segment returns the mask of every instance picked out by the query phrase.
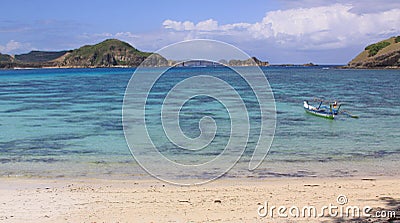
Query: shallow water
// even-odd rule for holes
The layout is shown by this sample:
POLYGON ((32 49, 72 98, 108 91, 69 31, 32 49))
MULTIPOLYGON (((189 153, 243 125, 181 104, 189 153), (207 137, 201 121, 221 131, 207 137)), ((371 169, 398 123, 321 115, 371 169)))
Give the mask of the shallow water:
MULTIPOLYGON (((229 119, 226 111, 221 104, 208 98, 200 97, 190 101, 182 109, 182 129, 190 138, 199 135, 198 120, 205 115, 214 117, 218 126, 218 132, 211 146, 195 155, 184 153, 173 146, 163 135, 158 114, 162 100, 170 88, 184 78, 204 74, 212 75, 225 80, 237 89, 249 109, 251 128, 251 135, 247 150, 237 166, 228 173, 228 177, 278 177, 375 175, 398 175, 398 160, 400 152, 400 133, 399 129, 400 105, 397 94, 400 89, 400 70, 358 70, 324 69, 320 67, 302 68, 268 67, 262 69, 269 81, 275 96, 277 115, 277 125, 274 140, 267 158, 259 168, 252 172, 247 172, 247 164, 255 145, 260 116, 254 95, 248 89, 245 82, 231 70, 224 68, 181 68, 169 71, 152 90, 146 109, 149 128, 153 128, 151 136, 164 154, 178 160, 190 162, 206 160, 216 155, 222 150, 229 136, 229 119), (303 99, 322 97, 328 99, 337 99, 345 104, 343 108, 361 117, 357 119, 341 116, 334 120, 328 120, 306 114, 302 107, 303 99)), ((121 120, 121 111, 125 89, 134 69, 112 68, 114 69, 54 69, 0 70, 0 175, 55 177, 147 177, 146 173, 136 164, 125 141, 121 120)))

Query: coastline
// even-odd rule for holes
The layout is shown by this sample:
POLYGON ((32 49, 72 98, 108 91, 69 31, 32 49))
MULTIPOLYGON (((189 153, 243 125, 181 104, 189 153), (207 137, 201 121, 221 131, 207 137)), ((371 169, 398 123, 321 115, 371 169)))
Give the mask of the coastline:
MULTIPOLYGON (((318 160, 314 161, 306 160, 280 160, 272 155, 268 156, 260 166, 256 170, 248 171, 247 162, 239 162, 228 172, 223 177, 223 179, 251 180, 256 179, 260 180, 274 178, 280 179, 289 178, 336 178, 355 177, 362 178, 387 176, 385 177, 399 177, 398 166, 399 155, 394 155, 371 159, 347 160, 318 160)), ((70 179, 82 180, 89 179, 128 180, 134 178, 141 180, 153 179, 150 175, 139 166, 130 155, 122 157, 119 161, 107 160, 99 157, 97 162, 91 162, 65 161, 44 163, 42 162, 24 162, 11 164, 6 162, 0 164, 0 178, 45 179, 53 179, 57 180, 70 179)), ((203 173, 199 172, 197 176, 201 178, 203 173)), ((179 175, 172 180, 180 180, 179 175)), ((174 174, 173 169, 170 174, 174 174)))
POLYGON ((339 66, 335 68, 338 68, 336 69, 355 70, 399 70, 400 68, 399 66, 395 66, 381 67, 360 67, 344 66, 339 66))
MULTIPOLYGON (((400 70, 400 67, 396 66, 382 67, 353 67, 345 65, 318 64, 310 66, 303 64, 272 64, 265 66, 257 66, 264 68, 270 67, 271 68, 279 68, 283 67, 290 68, 304 68, 329 69, 352 70, 400 70)), ((125 66, 121 65, 119 66, 91 66, 87 67, 83 66, 60 66, 38 67, 16 67, 4 68, 0 68, 0 70, 25 70, 38 69, 36 70, 43 69, 103 69, 101 68, 108 69, 120 69, 118 68, 135 69, 139 66, 125 66)), ((145 68, 155 68, 170 67, 168 66, 159 66, 147 67, 145 68)), ((251 67, 253 66, 244 65, 242 66, 230 66, 233 67, 251 67)))
MULTIPOLYGON (((348 200, 346 205, 359 206, 371 206, 375 210, 397 210, 398 217, 400 194, 397 187, 400 183, 399 178, 381 176, 372 178, 351 177, 347 178, 279 178, 257 179, 220 179, 203 185, 187 187, 168 184, 154 179, 146 180, 130 179, 126 180, 86 179, 75 179, 1 178, 0 191, 2 198, 0 205, 0 220, 7 222, 153 222, 203 222, 207 221, 218 222, 286 222, 291 220, 297 222, 315 222, 340 220, 340 217, 298 218, 283 218, 276 215, 263 217, 258 216, 257 209, 267 201, 269 205, 289 207, 295 205, 299 207, 310 205, 318 208, 330 204, 337 204, 336 198, 340 195, 345 195, 348 200)), ((371 222, 388 220, 388 218, 368 218, 371 222)))

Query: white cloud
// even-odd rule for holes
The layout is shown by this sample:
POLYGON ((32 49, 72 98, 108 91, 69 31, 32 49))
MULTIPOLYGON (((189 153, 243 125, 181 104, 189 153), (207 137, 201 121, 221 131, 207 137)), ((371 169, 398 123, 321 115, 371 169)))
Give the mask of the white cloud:
POLYGON ((207 20, 203 21, 202 21, 198 23, 197 22, 196 29, 196 30, 205 31, 211 31, 218 30, 219 28, 218 22, 214 20, 210 19, 207 20))
POLYGON ((363 1, 357 0, 281 0, 282 6, 288 9, 291 8, 309 8, 321 6, 327 6, 335 4, 347 4, 352 6, 351 11, 360 14, 370 13, 377 12, 386 11, 391 9, 400 8, 400 1, 396 0, 361 0, 363 1))
MULTIPOLYGON (((132 32, 119 32, 114 35, 114 36, 118 38, 137 38, 140 36, 130 33, 132 32)), ((113 36, 112 34, 111 36, 113 36)))
POLYGON ((260 24, 256 24, 252 28, 251 32, 255 37, 262 38, 274 38, 292 46, 296 44, 302 44, 304 48, 318 46, 332 48, 344 47, 350 44, 358 43, 360 39, 369 38, 379 39, 386 35, 394 35, 400 32, 400 9, 394 9, 382 12, 363 14, 357 14, 351 11, 352 7, 351 5, 334 4, 336 5, 307 8, 303 8, 280 11, 275 11, 267 13, 260 24), (294 44, 289 44, 292 40, 294 44))
POLYGON ((223 30, 227 31, 230 30, 241 30, 246 29, 252 26, 251 24, 247 23, 236 23, 232 24, 228 24, 220 26, 220 29, 223 30))
POLYGON ((169 29, 171 29, 179 31, 187 31, 194 30, 195 28, 195 26, 193 22, 185 21, 186 22, 181 22, 169 20, 165 20, 163 23, 164 28, 169 29))
POLYGON ((220 29, 222 27, 219 27, 218 22, 212 19, 208 19, 208 20, 198 22, 197 24, 192 23, 194 22, 186 21, 182 22, 170 20, 165 20, 163 23, 164 28, 168 29, 172 29, 178 31, 216 31, 220 29))
POLYGON ((31 50, 33 49, 29 43, 23 43, 12 40, 9 41, 9 42, 4 45, 0 45, 0 52, 3 53, 10 54, 24 52, 31 50))
POLYGON ((169 20, 165 20, 163 23, 164 28, 167 29, 178 31, 190 31, 209 32, 213 31, 215 32, 219 32, 233 30, 237 30, 249 28, 252 25, 248 23, 238 23, 222 25, 220 26, 217 21, 216 21, 212 19, 208 19, 208 20, 201 21, 196 24, 190 21, 184 21, 184 22, 169 20))
POLYGON ((162 26, 171 32, 187 32, 185 39, 192 38, 209 38, 218 37, 222 35, 247 37, 241 41, 266 40, 283 48, 312 49, 334 49, 372 42, 393 35, 398 35, 400 32, 400 9, 398 8, 362 13, 357 12, 352 4, 338 4, 331 5, 271 11, 267 13, 263 19, 259 22, 251 24, 247 23, 238 23, 219 25, 217 21, 211 19, 199 22, 196 24, 190 21, 181 22, 179 21, 165 20, 162 26))

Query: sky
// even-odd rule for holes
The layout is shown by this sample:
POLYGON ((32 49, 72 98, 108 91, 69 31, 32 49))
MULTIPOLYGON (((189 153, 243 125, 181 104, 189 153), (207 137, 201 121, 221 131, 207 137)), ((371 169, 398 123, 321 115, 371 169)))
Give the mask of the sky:
POLYGON ((15 54, 26 53, 32 50, 45 50, 52 51, 78 48, 83 45, 94 44, 109 38, 116 38, 127 42, 140 50, 153 52, 170 44, 185 40, 196 39, 214 39, 234 45, 250 55, 272 63, 306 63, 311 62, 319 64, 346 64, 369 44, 393 36, 400 35, 400 0, 394 0, 283 0, 278 1, 258 0, 246 1, 224 0, 210 0, 192 1, 175 0, 163 1, 159 0, 147 1, 123 0, 115 1, 95 0, 70 0, 66 1, 46 0, 14 0, 2 2, 0 12, 0 53, 15 54))

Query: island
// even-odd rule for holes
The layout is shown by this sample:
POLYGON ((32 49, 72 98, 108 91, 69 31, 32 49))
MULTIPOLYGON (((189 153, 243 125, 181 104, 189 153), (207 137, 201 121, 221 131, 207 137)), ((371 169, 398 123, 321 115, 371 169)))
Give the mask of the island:
MULTIPOLYGON (((90 68, 113 67, 138 67, 139 65, 147 67, 173 66, 179 64, 179 61, 168 60, 160 55, 154 53, 141 51, 133 47, 127 43, 117 39, 108 39, 94 45, 86 45, 74 50, 52 51, 33 51, 24 54, 14 55, 0 54, 0 68, 7 69, 30 68, 90 68), (150 59, 146 60, 150 55, 154 55, 150 59)), ((238 60, 232 59, 228 61, 224 60, 219 61, 220 65, 235 66, 268 66, 270 63, 259 60, 255 56, 246 60, 238 60)), ((215 66, 217 63, 203 63, 202 66, 215 66)), ((197 63, 186 63, 186 65, 192 65, 197 63)))
MULTIPOLYGON (((133 47, 127 43, 116 39, 108 39, 100 43, 93 45, 86 45, 74 50, 68 50, 54 52, 42 51, 32 51, 28 53, 13 56, 5 54, 0 54, 0 68, 83 68, 114 67, 138 67, 146 58, 153 53, 143 52, 133 47)), ((151 60, 146 61, 146 66, 167 66, 169 61, 157 54, 153 56, 151 60)))
POLYGON ((370 45, 368 46, 359 54, 345 66, 342 68, 370 69, 400 69, 400 36, 396 36, 370 45))

